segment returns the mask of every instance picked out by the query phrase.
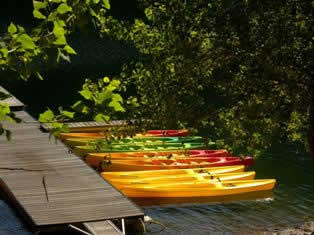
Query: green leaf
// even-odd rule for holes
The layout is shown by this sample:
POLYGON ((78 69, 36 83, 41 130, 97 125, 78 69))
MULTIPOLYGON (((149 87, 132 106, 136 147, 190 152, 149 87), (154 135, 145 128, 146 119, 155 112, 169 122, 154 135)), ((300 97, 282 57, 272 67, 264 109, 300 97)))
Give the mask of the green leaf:
POLYGON ((69 118, 72 119, 74 118, 74 114, 76 114, 74 112, 64 111, 62 111, 61 114, 64 115, 64 116, 69 118))
POLYGON ((0 103, 0 121, 1 119, 4 120, 6 119, 6 115, 10 113, 10 108, 8 104, 6 104, 0 103))
POLYGON ((73 109, 77 112, 79 112, 85 114, 89 112, 89 108, 85 105, 81 102, 83 101, 79 101, 77 102, 73 105, 72 106, 73 109))
POLYGON ((112 96, 112 92, 107 90, 105 91, 104 91, 100 93, 99 94, 97 102, 99 104, 103 103, 103 101, 104 101, 111 98, 112 96))
POLYGON ((65 32, 65 31, 62 25, 57 22, 54 22, 54 26, 53 31, 54 35, 58 38, 63 36, 64 38, 65 32))
POLYGON ((60 51, 60 56, 61 58, 69 63, 71 63, 71 60, 69 56, 64 54, 61 52, 60 51))
POLYGON ((18 37, 17 42, 19 42, 21 45, 23 49, 30 49, 32 50, 36 48, 36 47, 35 43, 34 43, 32 38, 28 35, 26 34, 22 34, 22 35, 18 37))
POLYGON ((17 26, 19 33, 25 33, 25 29, 21 26, 17 25, 17 26))
POLYGON ((118 94, 113 94, 112 96, 112 100, 118 102, 123 102, 123 101, 122 97, 118 94))
POLYGON ((108 78, 107 76, 103 78, 103 80, 105 83, 109 83, 110 81, 109 76, 108 78))
POLYGON ((79 92, 86 100, 90 100, 92 96, 92 92, 88 90, 83 90, 79 92))
POLYGON ((12 137, 12 134, 10 130, 5 130, 6 137, 8 141, 11 141, 12 137))
POLYGON ((38 19, 46 19, 46 16, 41 13, 40 11, 35 9, 33 12, 33 16, 38 19))
POLYGON ((6 57, 7 59, 8 53, 8 49, 6 48, 1 48, 0 51, 5 59, 6 57))
POLYGON ((17 32, 17 30, 16 26, 12 23, 11 22, 8 28, 8 32, 11 34, 13 34, 17 32))
MULTIPOLYGON (((67 44, 67 42, 65 36, 61 36, 56 39, 58 40, 55 40, 53 44, 58 45, 63 45, 67 44)), ((61 54, 60 55, 61 57, 61 54)))
POLYGON ((62 5, 61 3, 57 9, 57 12, 60 14, 64 14, 68 12, 71 12, 72 10, 72 8, 65 3, 62 3, 62 5))
POLYGON ((105 121, 109 121, 110 119, 111 118, 107 115, 101 114, 97 114, 94 119, 95 121, 100 122, 105 121))
POLYGON ((36 9, 37 10, 42 9, 47 7, 47 2, 42 2, 33 0, 33 5, 35 10, 36 9))
POLYGON ((100 0, 94 0, 92 1, 96 4, 98 4, 100 0))
POLYGON ((121 106, 120 102, 115 101, 111 101, 108 106, 113 108, 115 111, 120 112, 118 111, 122 112, 125 112, 125 109, 121 106))
POLYGON ((37 77, 41 80, 45 80, 44 79, 39 72, 36 71, 35 73, 37 77))
POLYGON ((110 4, 109 0, 103 0, 103 1, 105 8, 109 10, 110 8, 110 4))
POLYGON ((43 122, 42 123, 54 121, 55 116, 53 112, 49 109, 48 110, 41 114, 40 114, 39 118, 39 122, 43 122))
POLYGON ((112 80, 108 86, 107 87, 108 90, 113 91, 117 89, 119 87, 121 82, 118 80, 112 80))
POLYGON ((74 55, 78 54, 76 52, 71 46, 67 45, 64 47, 64 49, 65 51, 70 54, 76 54, 74 55))
POLYGON ((77 101, 76 103, 71 106, 71 108, 75 110, 80 106, 82 105, 82 101, 77 101))

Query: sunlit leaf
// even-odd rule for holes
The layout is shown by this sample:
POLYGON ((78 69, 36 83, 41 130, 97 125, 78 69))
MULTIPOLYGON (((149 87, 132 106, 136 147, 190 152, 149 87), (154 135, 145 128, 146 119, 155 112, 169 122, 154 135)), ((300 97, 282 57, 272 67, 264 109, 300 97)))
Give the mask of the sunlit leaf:
POLYGON ((12 23, 11 22, 8 28, 8 32, 11 34, 13 34, 17 32, 17 30, 16 26, 12 23))
POLYGON ((46 19, 46 16, 41 13, 40 11, 35 9, 33 12, 33 16, 38 19, 46 19))
POLYGON ((72 8, 65 3, 62 3, 62 5, 61 3, 57 9, 58 13, 63 14, 68 13, 66 12, 71 12, 72 10, 72 8))
POLYGON ((120 103, 120 102, 115 101, 111 101, 109 104, 109 107, 112 107, 115 111, 120 112, 125 112, 125 110, 120 103))
POLYGON ((49 109, 48 110, 41 114, 40 114, 39 118, 39 122, 45 123, 46 122, 50 122, 54 121, 55 116, 53 112, 49 109))
POLYGON ((110 5, 109 0, 103 0, 105 8, 110 9, 110 5))
POLYGON ((65 51, 70 54, 77 54, 75 50, 71 47, 68 45, 67 44, 64 48, 65 51))
POLYGON ((111 118, 107 115, 101 114, 97 114, 94 119, 95 121, 100 122, 105 121, 109 121, 110 119, 111 118))
POLYGON ((35 43, 34 43, 32 38, 28 35, 26 34, 22 34, 22 35, 18 37, 17 42, 19 42, 24 49, 35 49, 36 47, 35 43))
POLYGON ((92 92, 88 90, 83 90, 79 92, 85 99, 90 100, 92 96, 92 92))

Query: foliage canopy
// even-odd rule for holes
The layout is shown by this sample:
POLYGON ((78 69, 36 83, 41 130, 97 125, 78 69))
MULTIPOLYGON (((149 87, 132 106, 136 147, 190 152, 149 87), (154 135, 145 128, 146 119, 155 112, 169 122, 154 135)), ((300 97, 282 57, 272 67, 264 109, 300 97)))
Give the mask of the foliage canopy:
MULTIPOLYGON (((145 13, 145 18, 137 18, 134 22, 118 20, 105 14, 110 7, 108 0, 44 0, 34 2, 34 16, 40 23, 29 33, 19 26, 11 24, 8 29, 8 34, 0 40, 0 70, 5 71, 9 70, 17 72, 24 80, 34 73, 41 79, 39 67, 48 64, 58 63, 60 59, 69 60, 69 55, 76 53, 67 42, 66 36, 77 29, 86 27, 88 22, 92 22, 100 28, 102 34, 128 42, 137 48, 139 55, 137 59, 123 67, 121 74, 110 82, 102 79, 98 83, 88 80, 80 93, 85 101, 79 101, 72 107, 76 112, 98 120, 106 120, 115 115, 112 111, 124 112, 122 95, 117 94, 127 89, 129 95, 133 96, 125 103, 135 107, 140 106, 131 118, 142 120, 143 127, 172 128, 191 128, 215 142, 218 148, 226 148, 236 153, 257 155, 264 149, 275 143, 280 143, 289 141, 303 143, 313 149, 314 141, 313 55, 313 11, 314 1, 289 0, 285 1, 219 0, 210 2, 203 0, 188 1, 176 0, 137 0, 138 7, 145 13), (118 84, 116 92, 110 91, 112 83, 118 84)), ((73 116, 70 112, 61 110, 65 116, 73 116)), ((48 117, 55 118, 54 114, 47 112, 48 117)))
POLYGON ((313 74, 312 70, 313 56, 313 1, 298 1, 294 0, 282 1, 231 1, 221 0, 210 2, 202 0, 192 1, 170 0, 172 1, 148 0, 139 2, 146 15, 146 19, 138 19, 132 24, 121 23, 113 19, 107 20, 103 31, 120 39, 126 39, 133 43, 141 54, 140 58, 131 65, 125 66, 120 78, 135 86, 141 105, 138 116, 142 118, 152 120, 155 127, 164 128, 192 127, 216 143, 217 147, 227 148, 237 153, 258 155, 260 151, 276 143, 291 141, 306 144, 307 131, 313 132, 313 128, 310 124, 310 114, 313 74))

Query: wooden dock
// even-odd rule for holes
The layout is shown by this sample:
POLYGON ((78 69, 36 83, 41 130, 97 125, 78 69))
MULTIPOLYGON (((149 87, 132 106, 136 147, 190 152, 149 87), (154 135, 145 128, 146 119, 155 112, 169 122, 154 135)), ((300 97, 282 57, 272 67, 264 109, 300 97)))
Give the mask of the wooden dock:
POLYGON ((20 111, 15 111, 16 116, 22 119, 25 122, 19 124, 11 123, 3 123, 4 126, 12 131, 12 141, 8 142, 4 136, 0 136, 0 188, 13 207, 15 207, 22 217, 30 226, 33 231, 49 231, 55 229, 61 229, 69 226, 84 225, 90 234, 119 234, 107 221, 113 219, 124 219, 144 216, 143 212, 131 201, 123 195, 110 184, 101 178, 98 173, 91 168, 82 160, 78 157, 68 152, 67 147, 60 142, 53 139, 49 140, 49 134, 40 131, 40 124, 35 121, 29 114, 22 110, 23 106, 14 98, 10 98, 13 104, 20 104, 13 107, 17 110, 19 106, 20 111), (98 226, 104 224, 103 232, 98 226), (98 222, 91 224, 88 222, 98 222))
MULTIPOLYGON (((98 122, 94 121, 86 122, 70 122, 66 123, 69 128, 70 128, 71 132, 88 132, 93 131, 98 129, 114 127, 120 127, 128 125, 128 123, 127 121, 119 120, 115 120, 113 121, 108 122, 110 123, 104 122, 98 122)), ((52 128, 48 125, 42 124, 41 126, 43 130, 49 132, 52 128)))

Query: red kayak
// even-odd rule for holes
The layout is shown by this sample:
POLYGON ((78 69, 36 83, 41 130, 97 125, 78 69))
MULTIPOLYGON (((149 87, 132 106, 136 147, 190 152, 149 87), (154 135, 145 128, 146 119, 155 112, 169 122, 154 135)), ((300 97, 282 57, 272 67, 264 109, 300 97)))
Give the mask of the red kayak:
POLYGON ((209 158, 182 159, 170 160, 112 160, 106 164, 102 164, 101 166, 104 171, 135 171, 150 170, 173 169, 180 169, 199 168, 214 167, 225 166, 242 165, 249 166, 253 164, 252 157, 247 157, 243 159, 236 157, 211 157, 209 158))
POLYGON ((158 152, 154 151, 132 152, 109 153, 89 153, 86 158, 86 161, 91 165, 97 167, 102 161, 110 159, 115 160, 133 160, 137 158, 138 160, 157 159, 161 157, 166 157, 170 159, 172 158, 185 158, 183 157, 192 158, 198 158, 221 157, 232 157, 226 150, 222 149, 220 150, 198 150, 178 151, 166 151, 158 152))

